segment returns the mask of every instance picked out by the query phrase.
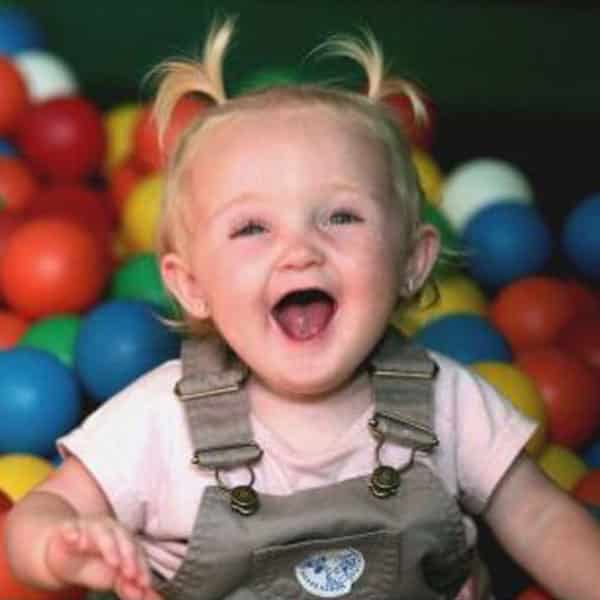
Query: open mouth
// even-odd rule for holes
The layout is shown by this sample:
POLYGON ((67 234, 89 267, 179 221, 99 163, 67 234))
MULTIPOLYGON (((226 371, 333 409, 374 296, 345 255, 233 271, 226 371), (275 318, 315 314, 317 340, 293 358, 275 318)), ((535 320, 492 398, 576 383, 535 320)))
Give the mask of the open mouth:
POLYGON ((322 333, 330 322, 335 312, 336 306, 334 298, 325 291, 315 288, 306 289, 293 291, 285 295, 274 307, 272 313, 279 326, 288 337, 297 341, 304 341, 312 339, 322 333))

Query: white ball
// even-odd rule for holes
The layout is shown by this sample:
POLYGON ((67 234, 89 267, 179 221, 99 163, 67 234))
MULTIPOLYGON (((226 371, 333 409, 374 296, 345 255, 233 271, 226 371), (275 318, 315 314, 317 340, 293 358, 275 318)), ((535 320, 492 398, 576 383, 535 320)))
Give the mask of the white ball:
POLYGON ((448 174, 442 187, 440 209, 458 233, 462 233, 468 222, 475 214, 489 205, 503 201, 520 202, 527 204, 533 204, 533 190, 527 178, 518 168, 503 160, 488 158, 481 158, 469 161, 460 165, 448 174))
POLYGON ((80 88, 73 71, 61 58, 49 52, 42 50, 27 50, 14 55, 14 61, 26 82, 30 97, 34 102, 38 102, 61 96, 68 96, 76 94, 80 88))

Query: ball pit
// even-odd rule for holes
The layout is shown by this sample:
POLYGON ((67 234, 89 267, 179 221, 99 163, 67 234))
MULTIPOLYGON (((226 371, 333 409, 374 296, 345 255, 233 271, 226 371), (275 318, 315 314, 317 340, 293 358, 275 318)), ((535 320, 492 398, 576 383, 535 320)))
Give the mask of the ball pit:
POLYGON ((25 453, 6 453, 0 455, 0 490, 8 496, 12 502, 19 500, 35 486, 45 480, 54 470, 54 468, 50 461, 43 457, 25 453))
POLYGON ((5 6, 0 8, 0 54, 13 55, 19 52, 35 48, 41 48, 45 46, 46 38, 44 31, 40 25, 28 11, 14 6, 5 6))
POLYGON ((29 102, 29 95, 26 83, 21 73, 16 66, 13 61, 6 57, 0 56, 0 88, 2 91, 0 98, 0 136, 11 133, 25 112, 29 102))
POLYGON ((74 359, 75 345, 81 322, 81 318, 76 315, 70 315, 62 314, 40 319, 28 327, 20 339, 18 345, 22 347, 36 348, 45 351, 59 359, 63 364, 69 367, 74 367, 74 359))

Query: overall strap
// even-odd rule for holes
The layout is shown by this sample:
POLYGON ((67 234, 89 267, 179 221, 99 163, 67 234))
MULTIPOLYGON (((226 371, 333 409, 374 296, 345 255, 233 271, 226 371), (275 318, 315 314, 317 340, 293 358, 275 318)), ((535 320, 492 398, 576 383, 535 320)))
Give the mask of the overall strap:
POLYGON ((395 328, 389 328, 382 340, 371 357, 370 365, 375 396, 375 413, 370 425, 376 435, 416 451, 421 450, 430 451, 439 443, 433 427, 433 384, 438 368, 436 364, 428 355, 424 349, 409 342, 395 328))
POLYGON ((244 386, 249 371, 233 354, 222 340, 215 335, 201 340, 187 339, 183 342, 181 355, 183 376, 174 389, 185 408, 192 443, 195 448, 193 462, 202 467, 217 470, 249 465, 260 458, 262 452, 254 440, 249 418, 249 404, 244 386))

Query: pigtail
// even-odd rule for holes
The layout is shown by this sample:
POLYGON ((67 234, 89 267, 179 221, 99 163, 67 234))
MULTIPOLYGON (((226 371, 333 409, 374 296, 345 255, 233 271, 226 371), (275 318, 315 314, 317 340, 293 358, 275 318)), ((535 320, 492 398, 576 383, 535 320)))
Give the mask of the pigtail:
POLYGON ((201 60, 180 59, 168 60, 160 64, 153 72, 160 81, 154 104, 154 117, 156 121, 159 138, 161 145, 164 141, 165 133, 173 111, 178 101, 188 94, 198 93, 208 97, 218 104, 224 104, 227 100, 224 83, 223 70, 224 59, 232 36, 234 32, 234 19, 228 18, 221 22, 215 22, 211 27, 204 46, 201 60))
POLYGON ((416 85, 404 79, 388 75, 381 47, 370 30, 364 28, 361 38, 343 35, 334 35, 316 50, 328 56, 349 58, 360 65, 366 74, 367 82, 366 96, 373 102, 379 102, 392 95, 403 95, 408 98, 417 124, 427 124, 428 114, 420 90, 416 85))

